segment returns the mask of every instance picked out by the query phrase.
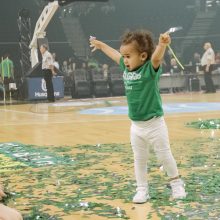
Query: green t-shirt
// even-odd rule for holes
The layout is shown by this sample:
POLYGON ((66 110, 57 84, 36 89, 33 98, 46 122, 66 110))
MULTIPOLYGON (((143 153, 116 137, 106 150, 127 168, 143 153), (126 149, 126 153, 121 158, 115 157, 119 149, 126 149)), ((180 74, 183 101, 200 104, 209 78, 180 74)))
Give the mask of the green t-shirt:
POLYGON ((156 72, 153 67, 151 61, 145 61, 147 62, 136 70, 131 72, 130 73, 124 64, 123 57, 120 60, 120 66, 124 72, 123 77, 127 99, 128 105, 129 114, 129 118, 134 121, 145 121, 150 119, 154 117, 158 117, 163 115, 162 103, 158 85, 160 76, 162 72, 161 66, 156 72))
POLYGON ((11 78, 9 77, 13 77, 13 66, 14 68, 13 63, 10 59, 5 59, 1 62, 0 66, 0 70, 1 76, 11 78))

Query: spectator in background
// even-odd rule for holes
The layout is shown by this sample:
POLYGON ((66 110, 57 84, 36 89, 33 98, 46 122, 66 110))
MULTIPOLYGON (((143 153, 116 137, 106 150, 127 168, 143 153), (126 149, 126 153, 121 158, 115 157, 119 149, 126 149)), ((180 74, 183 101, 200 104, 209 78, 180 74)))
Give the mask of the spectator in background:
POLYGON ((53 69, 54 73, 52 74, 57 75, 59 74, 60 67, 59 63, 57 59, 56 53, 54 53, 52 54, 53 60, 53 69))
POLYGON ((53 59, 54 61, 57 57, 57 56, 55 52, 53 53, 52 54, 53 59))
POLYGON ((59 72, 60 68, 58 61, 55 59, 53 64, 54 68, 54 75, 58 75, 60 71, 59 72))
POLYGON ((99 71, 100 70, 99 65, 99 64, 95 58, 90 58, 88 61, 88 67, 91 69, 95 69, 99 71))
POLYGON ((9 83, 15 82, 14 81, 14 65, 12 60, 8 58, 11 56, 8 53, 3 56, 5 57, 2 57, 2 60, 0 64, 0 73, 1 79, 3 82, 6 93, 6 97, 9 97, 9 83))
POLYGON ((89 70, 87 61, 82 61, 81 65, 79 69, 82 69, 86 71, 86 79, 91 82, 92 81, 92 77, 90 69, 89 70))
POLYGON ((217 52, 215 56, 215 65, 216 63, 219 67, 220 63, 220 52, 217 52))
POLYGON ((199 53, 197 52, 195 52, 193 56, 192 64, 193 64, 199 63, 199 65, 201 61, 201 57, 199 53))
POLYGON ((204 49, 205 51, 201 59, 201 65, 204 72, 204 79, 206 87, 206 89, 205 93, 215 93, 216 91, 212 78, 213 63, 214 65, 215 63, 215 55, 214 51, 210 42, 206 42, 204 45, 204 49))
POLYGON ((64 75, 68 75, 69 74, 68 69, 68 63, 65 59, 63 62, 62 69, 62 73, 63 71, 64 75))
POLYGON ((175 58, 171 58, 170 63, 170 72, 171 74, 180 73, 181 71, 181 70, 178 65, 175 58))
POLYGON ((172 57, 172 52, 171 54, 170 50, 167 50, 165 53, 164 58, 162 64, 164 74, 165 73, 170 72, 171 66, 171 62, 170 64, 172 57))
POLYGON ((87 62, 83 62, 81 68, 87 70, 88 66, 87 62))
POLYGON ((74 71, 76 67, 76 63, 74 62, 73 58, 69 58, 68 61, 68 70, 69 72, 73 72, 74 71))
MULTIPOLYGON (((180 74, 181 72, 181 70, 177 63, 177 62, 175 58, 171 58, 170 65, 170 71, 169 71, 171 75, 176 74, 180 74)), ((180 88, 176 87, 175 88, 175 83, 172 88, 172 91, 173 93, 180 92, 180 88)))
POLYGON ((105 80, 108 80, 109 70, 109 66, 107 64, 103 64, 102 66, 102 70, 101 70, 103 74, 105 80))

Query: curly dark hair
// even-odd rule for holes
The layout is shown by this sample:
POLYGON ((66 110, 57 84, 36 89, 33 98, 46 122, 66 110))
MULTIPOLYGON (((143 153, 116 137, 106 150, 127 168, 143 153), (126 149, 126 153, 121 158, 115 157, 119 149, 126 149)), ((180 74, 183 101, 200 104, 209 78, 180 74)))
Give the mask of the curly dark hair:
POLYGON ((137 49, 140 53, 145 52, 147 53, 148 57, 147 59, 150 59, 153 53, 154 49, 154 45, 153 38, 151 32, 147 31, 148 30, 140 29, 142 30, 131 31, 129 30, 124 33, 121 38, 121 45, 124 45, 129 44, 132 42, 136 42, 136 47, 137 49))

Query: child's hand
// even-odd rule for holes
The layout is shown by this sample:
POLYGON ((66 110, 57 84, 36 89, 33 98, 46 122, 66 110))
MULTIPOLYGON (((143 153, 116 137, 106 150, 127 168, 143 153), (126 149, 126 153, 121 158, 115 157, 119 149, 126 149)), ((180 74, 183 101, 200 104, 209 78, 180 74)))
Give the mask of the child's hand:
POLYGON ((3 190, 3 188, 0 184, 0 201, 3 197, 7 196, 6 195, 3 190))
POLYGON ((171 43, 171 39, 169 34, 166 32, 167 33, 160 34, 159 40, 159 44, 162 45, 167 46, 171 43))
POLYGON ((20 213, 16 210, 12 208, 6 206, 2 204, 0 204, 0 219, 9 220, 21 220, 23 219, 20 213))
POLYGON ((92 47, 92 52, 93 52, 98 49, 101 49, 101 43, 103 42, 96 40, 96 37, 90 36, 90 40, 89 38, 90 44, 91 49, 92 47))

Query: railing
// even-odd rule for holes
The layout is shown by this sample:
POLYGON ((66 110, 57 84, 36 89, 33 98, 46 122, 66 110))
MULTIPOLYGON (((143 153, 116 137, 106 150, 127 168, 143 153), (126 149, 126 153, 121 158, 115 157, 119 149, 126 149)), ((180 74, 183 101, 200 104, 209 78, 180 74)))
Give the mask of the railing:
MULTIPOLYGON (((172 91, 172 88, 180 88, 184 90, 185 91, 192 91, 192 87, 191 82, 190 84, 191 79, 195 79, 195 78, 199 79, 200 87, 205 87, 204 76, 202 72, 199 73, 194 73, 196 74, 191 73, 187 74, 170 74, 163 74, 160 78, 160 89, 167 89, 171 91, 172 91)), ((214 84, 216 87, 220 87, 220 70, 218 70, 213 72, 212 77, 214 84)))

